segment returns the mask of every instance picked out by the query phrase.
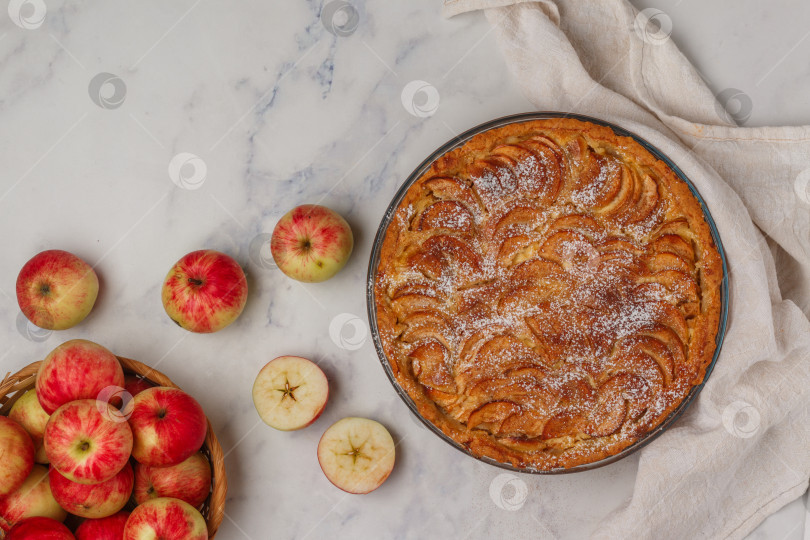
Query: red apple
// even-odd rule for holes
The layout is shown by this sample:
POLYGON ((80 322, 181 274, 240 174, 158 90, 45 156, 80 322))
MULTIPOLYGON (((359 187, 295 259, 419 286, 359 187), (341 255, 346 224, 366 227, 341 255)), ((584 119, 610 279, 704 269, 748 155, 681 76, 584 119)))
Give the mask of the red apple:
POLYGON ((21 486, 30 473, 34 465, 35 448, 32 439, 20 424, 4 416, 0 416, 0 497, 11 494, 21 486))
POLYGON ((363 418, 350 417, 340 420, 327 429, 319 442, 317 452, 318 460, 323 472, 334 485, 346 492, 356 494, 365 494, 377 489, 389 476, 393 468, 395 460, 395 444, 390 434, 385 427, 375 421, 363 418))
POLYGON ((56 520, 46 517, 31 517, 18 522, 9 532, 4 540, 75 540, 75 538, 68 528, 62 523, 56 520))
POLYGON ((66 517, 66 512, 56 501, 51 491, 47 467, 40 465, 35 465, 29 475, 20 487, 14 492, 0 499, 0 528, 6 531, 17 522, 23 519, 37 516, 48 517, 62 522, 66 517))
POLYGON ((200 449, 204 441, 207 430, 207 420, 202 408, 196 400, 182 390, 166 387, 153 387, 138 394, 132 401, 133 407, 129 420, 134 437, 132 456, 142 464, 159 467, 175 465, 185 460, 200 449))
POLYGON ((126 374, 125 377, 124 389, 133 397, 142 391, 155 386, 148 380, 139 376, 130 374, 126 374))
POLYGON ((211 467, 207 458, 202 453, 198 452, 177 465, 162 467, 153 467, 138 463, 135 467, 135 482, 134 495, 135 501, 139 504, 151 499, 163 497, 177 498, 186 502, 196 508, 200 507, 207 498, 211 489, 211 467))
POLYGON ((132 512, 126 524, 124 532, 124 540, 152 540, 156 539, 177 540, 208 540, 208 533, 206 523, 200 512, 187 503, 178 499, 168 498, 156 498, 148 501, 136 507, 132 512))
POLYGON ((44 448, 43 441, 45 427, 49 418, 49 414, 42 409, 34 389, 27 391, 15 402, 10 411, 8 417, 20 424, 32 438, 35 446, 35 462, 47 465, 48 461, 44 448))
POLYGON ((88 340, 74 339, 59 345, 43 361, 37 374, 36 383, 36 390, 41 406, 50 415, 60 406, 71 401, 83 399, 96 399, 101 391, 108 387, 124 387, 124 376, 122 368, 116 357, 109 350, 88 340))
POLYGON ((133 446, 133 435, 129 426, 118 414, 117 409, 105 402, 88 399, 69 402, 62 406, 53 413, 46 427, 44 440, 46 452, 52 467, 72 481, 84 484, 95 484, 107 481, 116 476, 127 463, 133 446))
POLYGON ((185 255, 171 269, 165 279, 162 291, 162 301, 167 314, 175 323, 189 331, 200 333, 208 333, 218 331, 232 323, 241 313, 245 305, 248 291, 245 274, 237 262, 229 256, 213 250, 199 250, 185 255))
POLYGON ((304 282, 320 282, 329 279, 344 267, 353 249, 353 235, 348 223, 338 214, 330 209, 319 205, 300 205, 284 215, 275 226, 271 239, 271 252, 278 267, 289 277, 304 282))
POLYGON ((81 523, 75 532, 76 540, 122 540, 126 522, 130 514, 125 511, 121 511, 105 518, 93 519, 87 519, 81 523))
POLYGON ((283 356, 270 361, 259 373, 254 383, 252 393, 254 405, 262 420, 270 426, 280 430, 297 430, 312 424, 321 414, 325 408, 329 394, 328 382, 323 372, 316 364, 304 358, 295 356, 283 356))
POLYGON ((58 472, 55 468, 51 467, 49 474, 51 489, 56 500, 61 506, 72 514, 87 518, 101 518, 110 516, 121 510, 127 503, 132 493, 134 482, 134 473, 131 465, 127 463, 118 474, 104 482, 90 485, 73 482, 58 472))
POLYGON ((71 253, 60 250, 48 250, 37 254, 24 265, 17 278, 16 287, 17 300, 22 311, 29 320, 38 327, 51 330, 60 330, 70 328, 82 321, 90 312, 97 298, 99 283, 96 273, 86 262, 71 253))

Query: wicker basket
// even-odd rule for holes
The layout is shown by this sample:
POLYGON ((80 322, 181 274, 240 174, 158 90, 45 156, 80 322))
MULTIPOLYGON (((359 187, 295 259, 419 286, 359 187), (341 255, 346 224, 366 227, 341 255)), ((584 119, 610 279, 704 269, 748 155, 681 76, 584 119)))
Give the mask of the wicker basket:
MULTIPOLYGON (((204 444, 201 450, 208 458, 212 467, 212 491, 202 508, 201 512, 206 521, 208 529, 209 539, 213 539, 224 517, 224 507, 227 488, 227 481, 225 472, 223 452, 209 421, 208 428, 204 444)), ((36 375, 41 362, 34 362, 16 373, 7 375, 0 383, 0 414, 7 414, 14 403, 25 391, 34 387, 36 375)), ((122 357, 118 357, 123 367, 125 373, 138 374, 156 385, 178 388, 168 377, 156 370, 140 362, 122 357)))

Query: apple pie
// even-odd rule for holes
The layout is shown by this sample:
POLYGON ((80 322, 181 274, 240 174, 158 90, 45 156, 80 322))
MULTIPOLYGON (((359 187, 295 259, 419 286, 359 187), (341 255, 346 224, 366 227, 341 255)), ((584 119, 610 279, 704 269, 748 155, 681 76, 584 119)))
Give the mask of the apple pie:
POLYGON ((721 311, 722 261, 699 202, 679 175, 630 137, 618 136, 611 128, 575 119, 557 118, 514 123, 486 131, 440 157, 409 187, 391 216, 381 244, 373 284, 379 340, 394 376, 423 417, 471 453, 519 468, 546 471, 596 462, 620 452, 659 426, 703 380, 713 359, 721 311))

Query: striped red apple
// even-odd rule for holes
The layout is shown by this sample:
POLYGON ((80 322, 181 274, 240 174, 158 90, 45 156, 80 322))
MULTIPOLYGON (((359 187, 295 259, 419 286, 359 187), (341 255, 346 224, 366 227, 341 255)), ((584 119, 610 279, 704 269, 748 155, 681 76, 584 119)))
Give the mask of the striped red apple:
POLYGON ((177 498, 186 502, 196 508, 200 507, 207 498, 211 489, 212 476, 210 463, 202 453, 198 452, 178 464, 164 467, 154 467, 139 463, 135 467, 135 476, 134 499, 139 504, 151 499, 165 497, 177 498))
POLYGON ((131 465, 127 463, 117 474, 110 479, 100 483, 92 484, 81 484, 68 479, 52 467, 49 472, 50 484, 53 495, 60 506, 75 515, 86 518, 102 518, 110 516, 118 512, 126 505, 132 493, 134 482, 134 473, 131 465))
POLYGON ((129 421, 134 437, 132 455, 139 463, 157 467, 175 465, 187 459, 201 448, 207 432, 207 420, 202 408, 196 400, 182 390, 166 387, 154 387, 143 391, 133 398, 132 409, 129 421))
POLYGON ((223 329, 234 321, 241 314, 246 302, 248 290, 247 282, 244 272, 237 262, 228 255, 212 250, 197 250, 186 255, 176 262, 166 276, 162 289, 162 301, 166 312, 175 323, 187 330, 199 333, 210 333, 223 329))
POLYGON ((123 540, 146 540, 163 539, 208 540, 208 533, 206 523, 200 512, 187 503, 178 499, 168 498, 152 499, 137 506, 131 513, 125 526, 123 540))
POLYGON ((50 415, 60 406, 71 401, 85 399, 96 399, 102 390, 110 386, 123 387, 125 379, 121 364, 111 352, 102 346, 87 340, 75 339, 61 344, 48 354, 39 369, 36 379, 36 392, 42 407, 50 415))
POLYGON ((90 399, 69 402, 63 405, 53 413, 46 427, 44 441, 46 452, 52 467, 70 480, 84 484, 96 484, 109 480, 118 474, 128 462, 133 445, 133 434, 128 424, 121 421, 117 410, 107 403, 90 399))

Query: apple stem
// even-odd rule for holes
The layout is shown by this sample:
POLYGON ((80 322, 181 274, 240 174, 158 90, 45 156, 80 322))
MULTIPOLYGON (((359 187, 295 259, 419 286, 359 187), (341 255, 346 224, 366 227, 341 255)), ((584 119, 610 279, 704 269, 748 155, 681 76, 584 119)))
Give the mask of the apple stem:
POLYGON ((203 283, 204 282, 200 279, 196 278, 188 278, 188 282, 193 285, 197 286, 201 286, 203 283))

